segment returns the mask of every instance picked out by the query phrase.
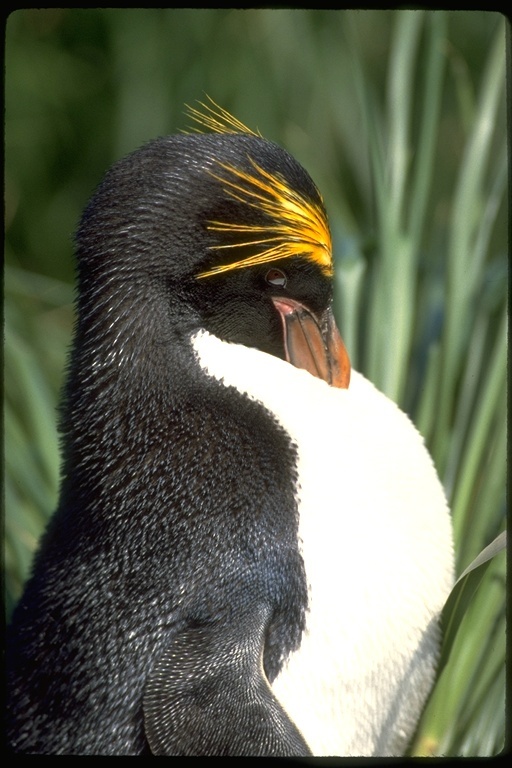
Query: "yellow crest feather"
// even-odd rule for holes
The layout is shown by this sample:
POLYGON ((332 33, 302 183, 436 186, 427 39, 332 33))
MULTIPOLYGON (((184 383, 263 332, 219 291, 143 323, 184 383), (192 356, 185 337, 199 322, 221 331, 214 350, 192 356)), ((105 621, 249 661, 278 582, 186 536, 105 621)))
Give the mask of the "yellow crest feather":
MULTIPOLYGON (((214 100, 206 96, 210 104, 198 101, 197 103, 203 109, 200 109, 186 105, 188 116, 202 127, 207 129, 215 133, 238 133, 256 136, 262 138, 260 133, 249 128, 223 108, 216 104, 214 100)), ((194 127, 192 130, 201 132, 201 128, 194 127)))
MULTIPOLYGON (((197 278, 204 278, 231 270, 245 268, 296 256, 301 256, 318 265, 324 274, 331 276, 333 272, 331 238, 326 214, 322 205, 308 199, 288 184, 282 176, 269 173, 249 157, 252 169, 249 173, 229 164, 218 163, 220 170, 218 174, 212 171, 211 175, 222 183, 225 193, 231 198, 263 212, 269 217, 269 224, 261 225, 216 221, 209 221, 206 226, 210 231, 237 235, 236 242, 211 246, 212 250, 232 249, 235 253, 237 248, 254 248, 254 253, 241 259, 213 267, 196 275, 197 278)), ((238 133, 263 138, 260 134, 253 131, 208 97, 211 105, 198 102, 204 111, 187 106, 189 116, 202 126, 218 133, 238 133)))

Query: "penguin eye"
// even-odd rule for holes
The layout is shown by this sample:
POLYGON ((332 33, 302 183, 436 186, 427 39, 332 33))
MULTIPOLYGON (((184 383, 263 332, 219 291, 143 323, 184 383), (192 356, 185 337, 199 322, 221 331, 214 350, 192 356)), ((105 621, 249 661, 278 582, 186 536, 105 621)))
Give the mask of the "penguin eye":
POLYGON ((272 268, 266 273, 265 278, 266 282, 270 285, 274 287, 285 287, 287 283, 287 279, 286 274, 282 271, 276 268, 272 268))

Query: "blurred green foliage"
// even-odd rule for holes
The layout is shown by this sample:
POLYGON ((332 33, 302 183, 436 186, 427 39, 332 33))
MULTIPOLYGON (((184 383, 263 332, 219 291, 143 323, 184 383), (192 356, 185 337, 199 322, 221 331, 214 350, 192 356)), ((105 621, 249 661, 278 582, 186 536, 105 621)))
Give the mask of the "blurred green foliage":
MULTIPOLYGON (((188 128, 183 108, 208 94, 246 124, 286 147, 307 168, 324 194, 333 232, 336 266, 336 314, 354 364, 407 410, 424 433, 453 508, 458 574, 505 525, 506 375, 507 171, 504 18, 491 12, 114 9, 57 9, 19 9, 8 18, 5 65, 5 480, 7 613, 19 596, 39 534, 56 503, 59 465, 56 411, 73 320, 73 235, 83 206, 110 163, 151 138, 188 128)), ((491 563, 462 622, 452 654, 434 690, 412 749, 413 754, 491 755, 503 747, 505 736, 505 556, 501 554, 491 563)))

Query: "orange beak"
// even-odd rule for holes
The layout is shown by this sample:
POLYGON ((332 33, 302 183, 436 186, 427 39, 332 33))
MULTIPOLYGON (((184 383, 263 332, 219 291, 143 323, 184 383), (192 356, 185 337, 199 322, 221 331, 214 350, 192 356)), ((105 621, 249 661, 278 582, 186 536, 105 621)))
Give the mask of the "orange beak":
POLYGON ((286 360, 298 368, 304 369, 332 386, 340 388, 348 388, 350 380, 350 361, 330 307, 319 320, 305 305, 288 298, 272 297, 274 305, 279 313, 282 323, 286 360))

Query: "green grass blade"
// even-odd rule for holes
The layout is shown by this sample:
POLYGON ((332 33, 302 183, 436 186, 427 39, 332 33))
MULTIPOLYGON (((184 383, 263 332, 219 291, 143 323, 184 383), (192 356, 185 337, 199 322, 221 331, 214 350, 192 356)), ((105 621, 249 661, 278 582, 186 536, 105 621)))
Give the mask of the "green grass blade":
POLYGON ((505 64, 503 31, 499 29, 490 52, 480 91, 480 97, 472 131, 465 150, 454 201, 447 264, 446 328, 443 338, 443 347, 439 397, 439 409, 434 447, 434 452, 442 466, 445 462, 450 432, 450 411, 457 379, 456 372, 462 358, 464 345, 468 343, 470 320, 472 316, 472 303, 476 297, 479 262, 475 257, 474 243, 482 209, 482 201, 485 197, 484 179, 492 144, 496 115, 504 96, 504 84, 505 64))
POLYGON ((464 571, 458 579, 444 607, 442 616, 443 642, 438 668, 438 675, 442 672, 448 661, 456 636, 469 605, 482 580, 491 559, 504 550, 506 546, 506 532, 503 532, 486 547, 464 571))

